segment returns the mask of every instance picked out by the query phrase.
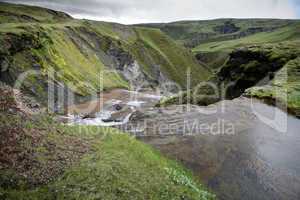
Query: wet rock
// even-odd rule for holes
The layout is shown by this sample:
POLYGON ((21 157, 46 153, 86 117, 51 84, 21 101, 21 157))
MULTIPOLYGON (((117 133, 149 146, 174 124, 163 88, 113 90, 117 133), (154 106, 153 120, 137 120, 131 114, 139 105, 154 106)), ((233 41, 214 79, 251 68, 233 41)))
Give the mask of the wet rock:
POLYGON ((129 115, 133 112, 132 111, 130 107, 127 107, 125 108, 121 111, 113 113, 109 119, 107 119, 107 121, 112 122, 121 122, 125 120, 128 115, 129 115))
POLYGON ((120 120, 108 119, 102 119, 102 121, 106 123, 117 122, 122 122, 120 120))
POLYGON ((119 104, 115 104, 117 105, 114 105, 115 110, 119 111, 123 109, 123 106, 119 104))
POLYGON ((91 119, 96 118, 96 114, 94 113, 90 113, 85 115, 81 118, 84 119, 91 119))
POLYGON ((0 60, 0 74, 1 76, 1 72, 6 72, 8 70, 9 64, 7 60, 4 58, 1 62, 1 57, 0 60))
POLYGON ((35 69, 40 69, 41 67, 41 65, 36 63, 31 66, 35 69))
POLYGON ((142 119, 146 117, 146 114, 143 112, 139 110, 138 110, 134 112, 130 118, 130 121, 137 121, 142 119))

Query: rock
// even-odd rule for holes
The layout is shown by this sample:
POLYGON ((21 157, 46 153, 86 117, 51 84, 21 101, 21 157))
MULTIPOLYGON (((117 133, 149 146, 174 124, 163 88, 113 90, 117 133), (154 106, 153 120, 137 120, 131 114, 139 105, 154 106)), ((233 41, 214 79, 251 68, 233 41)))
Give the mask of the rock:
POLYGON ((40 69, 41 67, 41 65, 36 63, 37 64, 33 64, 32 67, 35 69, 40 69))
POLYGON ((96 114, 94 113, 90 113, 85 115, 81 118, 84 119, 91 119, 96 118, 96 114))
POLYGON ((9 65, 8 61, 4 59, 0 64, 0 75, 1 73, 2 72, 6 72, 8 69, 9 65))
POLYGON ((137 121, 146 117, 145 113, 144 113, 139 110, 138 110, 134 112, 130 118, 130 121, 137 121))
POLYGON ((102 119, 102 121, 106 123, 115 122, 121 122, 121 121, 110 119, 102 119))
POLYGON ((115 106, 114 104, 114 109, 118 111, 119 111, 123 109, 123 106, 119 105, 121 104, 116 104, 115 106))
POLYGON ((112 122, 120 122, 124 121, 126 117, 132 113, 132 111, 130 107, 127 107, 125 108, 121 111, 113 113, 109 119, 107 119, 107 121, 112 122))

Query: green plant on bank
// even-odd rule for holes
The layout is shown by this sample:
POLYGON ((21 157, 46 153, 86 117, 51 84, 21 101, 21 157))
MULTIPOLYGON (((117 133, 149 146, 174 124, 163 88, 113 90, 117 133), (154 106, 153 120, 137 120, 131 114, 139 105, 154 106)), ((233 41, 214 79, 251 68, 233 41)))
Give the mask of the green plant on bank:
POLYGON ((205 199, 214 199, 215 197, 216 196, 206 191, 202 190, 201 191, 191 178, 181 172, 179 172, 175 169, 169 168, 165 168, 165 169, 169 175, 169 176, 175 183, 187 186, 191 188, 196 191, 199 195, 200 198, 205 199))

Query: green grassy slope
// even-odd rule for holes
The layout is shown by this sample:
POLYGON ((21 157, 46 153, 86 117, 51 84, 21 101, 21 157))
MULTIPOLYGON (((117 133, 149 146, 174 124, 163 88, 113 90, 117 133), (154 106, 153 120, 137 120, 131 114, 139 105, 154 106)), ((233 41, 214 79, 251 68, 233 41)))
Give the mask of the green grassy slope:
POLYGON ((50 23, 68 20, 71 20, 71 17, 65 13, 43 8, 32 6, 26 6, 1 2, 0 7, 0 23, 4 23, 11 22, 9 23, 22 22, 43 22, 50 23))
MULTIPOLYGON (((153 59, 158 61, 155 62, 161 64, 161 71, 177 83, 178 83, 182 86, 186 86, 186 74, 188 67, 193 72, 192 77, 192 84, 195 85, 200 81, 209 79, 210 73, 206 68, 200 67, 196 60, 191 54, 190 52, 177 44, 159 30, 155 29, 141 28, 136 28, 138 36, 138 40, 142 43, 149 52, 153 52, 152 60, 153 59)), ((146 58, 139 54, 141 61, 146 58)), ((145 64, 146 68, 147 66, 146 71, 151 71, 151 69, 145 64)), ((146 59, 143 63, 146 63, 147 63, 146 59)))
MULTIPOLYGON (((74 90, 78 94, 85 95, 105 89, 120 87, 126 88, 129 85, 122 79, 120 75, 111 73, 106 74, 102 86, 99 77, 100 72, 104 73, 109 70, 103 63, 101 59, 95 53, 86 43, 78 44, 74 42, 74 38, 79 37, 79 33, 75 32, 76 36, 70 36, 77 27, 76 26, 68 27, 68 24, 62 25, 19 24, 13 28, 18 31, 6 29, 6 33, 0 34, 1 45, 3 49, 2 58, 9 66, 9 73, 2 75, 3 81, 10 76, 12 82, 16 79, 19 74, 28 70, 35 69, 41 70, 42 75, 46 77, 50 69, 52 69, 59 74, 56 80, 66 84, 74 90), (16 48, 5 48, 5 46, 16 46, 16 48)), ((28 85, 36 83, 36 78, 30 79, 28 85)), ((42 92, 43 88, 41 87, 38 91, 42 92)))
POLYGON ((0 3, 0 60, 5 69, 2 71, 1 80, 10 84, 14 82, 19 74, 30 69, 40 69, 43 75, 37 78, 32 77, 27 80, 26 87, 33 93, 42 97, 44 96, 45 84, 36 84, 37 82, 42 83, 50 69, 53 69, 60 74, 55 78, 55 81, 65 84, 82 97, 94 92, 98 92, 115 88, 129 88, 129 84, 120 71, 111 74, 111 70, 115 70, 126 66, 135 61, 141 66, 141 73, 145 74, 148 80, 157 84, 159 83, 160 75, 183 86, 186 84, 186 76, 183 76, 189 67, 193 72, 192 77, 193 83, 207 79, 210 75, 209 71, 197 63, 191 52, 178 45, 170 38, 159 30, 140 28, 111 23, 100 22, 81 20, 75 20, 63 13, 36 7, 0 3), (101 81, 99 77, 100 71, 104 75, 101 81))
POLYGON ((216 71, 228 60, 230 52, 236 48, 251 45, 270 43, 276 43, 289 40, 293 40, 299 38, 299 20, 262 19, 218 19, 216 20, 192 21, 185 21, 163 24, 143 24, 142 26, 159 28, 179 43, 184 45, 191 49, 201 63, 206 64, 211 69, 216 71))
POLYGON ((210 42, 223 41, 235 39, 255 34, 256 33, 276 30, 277 28, 281 28, 285 26, 293 24, 296 21, 290 20, 264 19, 218 19, 214 20, 190 21, 182 21, 164 24, 144 24, 140 26, 160 28, 164 32, 171 36, 174 39, 183 44, 192 48, 204 43, 210 42))
POLYGON ((51 119, 53 117, 42 114, 35 116, 24 115, 17 107, 12 95, 12 90, 8 87, 0 86, 0 156, 0 199, 6 200, 39 199, 51 200, 58 199, 92 199, 154 199, 161 200, 178 199, 205 200, 215 198, 196 181, 192 177, 190 173, 175 163, 163 157, 150 147, 115 129, 88 126, 74 127, 61 125, 51 119))
POLYGON ((225 51, 229 52, 238 47, 240 47, 259 44, 270 43, 275 43, 282 42, 290 40, 295 40, 300 38, 300 22, 293 24, 293 25, 278 29, 272 32, 267 32, 259 33, 249 36, 238 39, 229 40, 227 41, 211 42, 202 44, 198 46, 193 49, 194 52, 212 52, 225 51))

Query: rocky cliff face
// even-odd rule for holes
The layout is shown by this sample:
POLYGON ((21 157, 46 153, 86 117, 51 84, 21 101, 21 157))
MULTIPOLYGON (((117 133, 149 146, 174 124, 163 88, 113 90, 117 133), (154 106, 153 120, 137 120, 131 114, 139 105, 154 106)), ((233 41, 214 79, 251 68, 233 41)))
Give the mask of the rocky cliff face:
POLYGON ((265 100, 269 103, 273 103, 277 101, 278 105, 282 105, 287 107, 290 113, 299 116, 300 105, 299 104, 299 63, 299 42, 295 41, 278 44, 255 45, 237 49, 230 53, 227 62, 216 73, 210 80, 208 84, 183 93, 175 97, 161 101, 161 105, 178 104, 182 104, 189 103, 201 105, 207 105, 212 104, 224 99, 233 99, 243 95, 255 97, 265 100), (216 91, 211 85, 215 86, 217 89, 216 91))
POLYGON ((263 85, 267 83, 274 78, 274 74, 280 69, 289 61, 294 59, 298 56, 293 53, 284 53, 279 56, 275 54, 277 50, 276 48, 267 49, 259 47, 251 47, 247 48, 239 49, 234 51, 230 54, 230 58, 226 65, 220 69, 221 70, 217 73, 218 81, 226 84, 231 82, 232 86, 227 90, 227 98, 232 99, 238 97, 243 94, 245 90, 256 85, 263 85))

